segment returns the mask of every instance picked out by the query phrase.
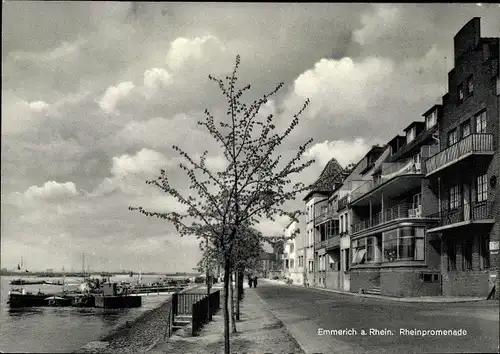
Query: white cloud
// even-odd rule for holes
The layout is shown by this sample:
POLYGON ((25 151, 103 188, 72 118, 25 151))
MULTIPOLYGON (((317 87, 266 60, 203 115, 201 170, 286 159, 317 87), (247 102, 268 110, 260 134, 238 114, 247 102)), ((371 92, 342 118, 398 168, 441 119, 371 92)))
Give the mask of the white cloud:
POLYGON ((47 110, 50 106, 49 104, 43 101, 36 101, 29 103, 29 108, 34 111, 37 112, 42 112, 47 110))
POLYGON ((161 168, 168 164, 168 162, 164 155, 153 150, 147 149, 142 149, 132 156, 126 154, 121 156, 112 158, 112 165, 111 172, 113 176, 121 177, 129 175, 144 175, 148 176, 152 174, 158 174, 161 168))
POLYGON ((173 80, 171 75, 163 68, 153 68, 145 71, 144 76, 144 86, 146 91, 147 98, 156 92, 155 91, 171 84, 173 80))
POLYGON ((2 118, 1 124, 2 128, 2 135, 9 135, 22 133, 33 128, 34 124, 36 124, 39 111, 45 107, 42 103, 34 102, 31 103, 18 97, 11 92, 2 92, 2 102, 1 106, 2 118))
POLYGON ((180 69, 183 66, 190 60, 198 60, 207 59, 204 57, 209 55, 212 50, 218 52, 226 50, 225 48, 218 38, 208 34, 207 36, 197 37, 191 39, 182 37, 176 39, 171 43, 169 51, 167 54, 167 63, 171 69, 176 70, 180 69))
POLYGON ((257 224, 256 229, 262 233, 264 237, 269 237, 280 236, 284 235, 284 228, 290 223, 290 219, 285 216, 280 216, 275 218, 275 221, 270 220, 266 219, 262 220, 257 224))
POLYGON ((363 25, 363 28, 353 32, 353 37, 355 41, 362 45, 371 42, 389 32, 400 15, 400 11, 391 4, 379 4, 374 14, 363 14, 361 17, 361 21, 363 25))
MULTIPOLYGON (((212 171, 222 171, 228 166, 228 162, 226 158, 222 156, 210 156, 210 155, 206 157, 206 162, 205 160, 206 167, 212 171)), ((201 156, 200 154, 196 154, 194 160, 198 162, 201 156)))
POLYGON ((325 166, 327 162, 334 158, 338 161, 340 165, 344 167, 351 163, 355 163, 367 153, 370 148, 370 144, 365 143, 365 139, 359 138, 353 141, 346 141, 342 140, 334 141, 324 141, 324 142, 315 144, 308 149, 305 154, 309 158, 314 158, 321 166, 325 166))
POLYGON ((181 213, 187 211, 187 206, 178 202, 175 198, 169 195, 162 195, 151 198, 149 201, 145 201, 143 205, 147 210, 154 212, 177 212, 181 213))
POLYGON ((131 82, 123 82, 118 85, 109 87, 104 94, 99 102, 101 109, 105 112, 109 114, 114 112, 117 104, 120 100, 126 97, 132 90, 136 86, 131 82))
POLYGON ((213 139, 195 123, 202 118, 197 115, 190 115, 182 113, 183 114, 177 114, 170 118, 157 117, 144 121, 132 121, 126 124, 117 134, 117 144, 121 145, 124 143, 128 145, 133 144, 142 145, 146 145, 153 148, 163 148, 167 145, 178 144, 182 148, 186 150, 194 149, 198 150, 199 143, 204 140, 207 146, 207 139, 213 139))
POLYGON ((88 42, 83 39, 79 39, 73 42, 64 42, 57 47, 49 51, 43 52, 33 52, 15 51, 8 54, 17 61, 22 60, 44 61, 46 62, 55 61, 63 59, 69 56, 75 56, 79 53, 82 46, 88 42))
POLYGON ((53 181, 47 181, 43 186, 39 187, 35 185, 30 187, 24 194, 27 198, 46 199, 51 199, 73 197, 79 194, 73 182, 60 183, 53 181))
POLYGON ((338 116, 344 113, 348 114, 355 113, 364 113, 384 88, 383 84, 393 70, 393 65, 389 60, 377 58, 367 58, 360 61, 354 61, 347 57, 339 60, 327 59, 322 59, 315 64, 313 68, 304 72, 295 80, 293 95, 288 100, 293 100, 291 108, 296 109, 293 105, 299 102, 301 106, 304 99, 310 98, 312 103, 306 112, 313 117, 321 113, 330 113, 338 116))

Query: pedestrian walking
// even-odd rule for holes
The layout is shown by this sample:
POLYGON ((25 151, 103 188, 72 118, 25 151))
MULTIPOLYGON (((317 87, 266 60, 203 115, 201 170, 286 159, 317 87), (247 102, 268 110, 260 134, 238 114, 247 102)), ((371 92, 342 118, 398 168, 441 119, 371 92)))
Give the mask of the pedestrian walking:
POLYGON ((253 279, 253 285, 255 289, 257 286, 257 277, 256 275, 253 279))
POLYGON ((251 289, 252 287, 253 280, 251 275, 248 275, 248 284, 251 289))

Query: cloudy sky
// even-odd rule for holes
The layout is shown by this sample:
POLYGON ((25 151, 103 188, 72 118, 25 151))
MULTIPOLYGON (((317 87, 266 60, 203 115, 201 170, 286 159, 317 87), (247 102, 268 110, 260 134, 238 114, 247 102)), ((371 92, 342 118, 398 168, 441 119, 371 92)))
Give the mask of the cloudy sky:
MULTIPOLYGON (((433 105, 446 91, 447 73, 453 66, 453 36, 474 15, 482 18, 482 36, 500 36, 500 7, 495 4, 292 4, 183 3, 25 2, 3 1, 2 54, 1 267, 14 268, 23 255, 29 269, 81 269, 81 254, 85 251, 87 264, 96 269, 191 270, 200 256, 195 238, 180 238, 170 224, 127 211, 128 205, 142 205, 157 210, 177 210, 177 203, 143 183, 165 167, 177 187, 185 188, 185 180, 177 167, 180 160, 170 147, 176 143, 195 156, 208 146, 210 153, 209 164, 215 169, 223 167, 224 161, 208 135, 196 125, 206 107, 217 115, 224 110, 219 91, 207 78, 208 74, 225 77, 231 71, 236 54, 241 54, 240 82, 253 85, 249 98, 259 97, 282 80, 286 85, 262 112, 276 114, 279 128, 284 126, 308 96, 311 103, 300 124, 283 149, 284 154, 292 154, 298 144, 313 136, 314 142, 307 154, 318 162, 300 177, 306 182, 312 182, 330 158, 335 157, 343 165, 357 161, 373 144, 386 142, 433 105)), ((288 220, 264 221, 258 227, 269 236, 279 234, 288 220)))

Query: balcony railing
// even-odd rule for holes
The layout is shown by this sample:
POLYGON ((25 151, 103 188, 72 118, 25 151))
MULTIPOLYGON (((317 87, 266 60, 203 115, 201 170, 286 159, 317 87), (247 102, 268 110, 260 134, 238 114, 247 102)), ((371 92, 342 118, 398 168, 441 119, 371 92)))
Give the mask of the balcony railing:
POLYGON ((461 205, 456 208, 452 209, 445 209, 438 213, 431 215, 432 216, 440 219, 439 226, 446 226, 468 221, 483 220, 494 220, 493 213, 492 203, 487 201, 483 202, 478 202, 468 203, 461 205))
POLYGON ((352 192, 352 196, 351 200, 354 200, 368 193, 380 185, 384 183, 390 179, 400 175, 417 174, 422 174, 421 164, 413 161, 413 159, 409 159, 404 161, 392 163, 386 163, 382 164, 382 172, 379 178, 372 180, 368 181, 362 185, 352 192))
POLYGON ((315 220, 315 224, 318 224, 326 221, 332 218, 333 218, 335 211, 333 210, 329 210, 323 213, 316 216, 315 220))
POLYGON ((441 168, 458 160, 462 157, 470 153, 493 152, 493 134, 471 134, 456 143, 432 156, 425 161, 427 175, 430 174, 441 168))
POLYGON ((354 224, 353 227, 353 232, 356 233, 391 221, 399 219, 412 218, 423 218, 421 205, 415 207, 410 203, 402 203, 390 208, 384 212, 379 212, 374 215, 371 219, 364 220, 354 224))
POLYGON ((349 195, 346 195, 338 201, 338 206, 337 211, 339 211, 345 208, 347 205, 349 201, 349 195))
POLYGON ((340 245, 340 235, 335 235, 332 237, 330 237, 322 241, 317 242, 315 245, 315 247, 316 249, 323 248, 335 247, 340 245))

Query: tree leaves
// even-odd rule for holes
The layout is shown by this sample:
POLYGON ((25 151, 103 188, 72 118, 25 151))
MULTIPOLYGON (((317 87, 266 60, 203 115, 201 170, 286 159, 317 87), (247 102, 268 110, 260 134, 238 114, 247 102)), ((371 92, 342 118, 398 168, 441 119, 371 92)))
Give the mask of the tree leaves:
POLYGON ((190 184, 189 195, 184 195, 170 185, 167 173, 164 169, 156 180, 145 182, 173 197, 188 208, 184 213, 173 212, 167 213, 150 212, 140 207, 129 207, 130 210, 137 211, 149 217, 155 217, 169 221, 175 226, 180 235, 194 235, 202 240, 204 253, 204 262, 228 263, 235 269, 241 269, 247 266, 252 259, 256 259, 262 250, 262 243, 267 237, 254 229, 254 225, 263 218, 273 219, 277 216, 287 216, 294 220, 303 212, 299 210, 287 211, 282 208, 287 201, 293 200, 308 188, 301 183, 292 184, 291 176, 299 174, 312 164, 315 160, 301 161, 312 139, 299 146, 296 155, 285 163, 282 156, 276 153, 277 149, 298 125, 300 116, 306 109, 310 103, 308 98, 283 132, 278 132, 273 113, 263 117, 259 113, 264 105, 285 85, 281 82, 270 92, 250 103, 243 100, 244 93, 251 89, 250 85, 237 88, 240 58, 238 54, 232 73, 222 79, 209 75, 208 78, 216 84, 227 103, 226 116, 217 121, 207 108, 204 119, 198 125, 205 127, 219 147, 219 155, 224 156, 228 164, 224 171, 214 172, 207 165, 208 150, 196 160, 178 146, 171 147, 185 160, 178 166, 185 174, 190 184))

